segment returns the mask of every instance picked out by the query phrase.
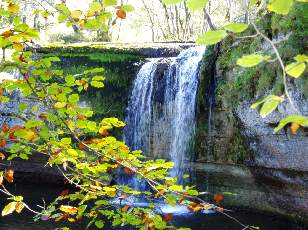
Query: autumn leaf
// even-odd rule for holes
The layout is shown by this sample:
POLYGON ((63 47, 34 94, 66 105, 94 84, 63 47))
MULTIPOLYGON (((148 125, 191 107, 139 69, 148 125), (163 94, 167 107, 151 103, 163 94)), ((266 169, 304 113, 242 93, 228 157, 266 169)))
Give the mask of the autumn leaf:
POLYGON ((10 13, 15 14, 19 12, 19 6, 17 4, 11 3, 10 3, 7 8, 7 9, 10 13))
POLYGON ((215 202, 219 203, 223 201, 224 199, 224 195, 222 194, 214 194, 214 197, 213 198, 215 202))
POLYGON ((10 129, 8 125, 6 124, 5 123, 2 127, 2 132, 6 134, 10 129))
POLYGON ((17 213, 21 213, 25 206, 23 202, 17 202, 15 208, 15 209, 17 213))
POLYGON ((124 212, 127 212, 130 207, 131 206, 127 205, 125 206, 121 209, 123 213, 124 212))
POLYGON ((199 204, 200 203, 190 202, 187 208, 191 210, 193 212, 198 212, 202 210, 203 209, 204 209, 203 205, 199 204))
POLYGON ((155 198, 158 198, 163 195, 166 191, 167 190, 162 189, 164 190, 161 190, 157 193, 155 194, 155 198))
POLYGON ((63 205, 61 205, 60 210, 63 212, 70 214, 75 214, 77 213, 79 209, 75 207, 71 206, 63 205))
POLYGON ((7 144, 7 143, 6 139, 1 139, 0 142, 0 146, 1 148, 5 148, 7 144))
POLYGON ((300 127, 301 126, 297 123, 293 122, 290 127, 291 133, 294 135, 296 135, 300 127))
POLYGON ((69 194, 69 190, 67 189, 65 190, 63 190, 60 195, 62 197, 64 197, 68 195, 69 194))
POLYGON ((128 175, 133 175, 137 173, 129 168, 125 167, 124 169, 124 173, 128 175))
POLYGON ((172 213, 165 213, 163 216, 163 220, 167 222, 171 221, 173 216, 172 213))
POLYGON ((0 152, 0 159, 3 160, 6 158, 4 154, 0 152))
POLYGON ((41 113, 41 115, 40 113, 38 117, 41 119, 47 119, 48 118, 48 114, 46 113, 41 113))
POLYGON ((122 19, 126 19, 126 12, 122 9, 118 9, 116 12, 117 17, 122 19))
POLYGON ((7 38, 13 35, 15 33, 11 30, 7 30, 9 31, 6 31, 2 33, 1 34, 2 37, 7 38))
POLYGON ((22 44, 20 43, 13 43, 13 48, 17 51, 22 51, 24 48, 22 44))
POLYGON ((81 150, 85 150, 86 149, 86 145, 82 142, 78 144, 78 148, 81 150))
POLYGON ((10 183, 13 183, 14 179, 14 171, 11 169, 7 169, 6 171, 5 169, 4 176, 5 180, 10 183))
POLYGON ((99 133, 103 136, 108 136, 109 135, 109 131, 104 127, 102 127, 99 129, 99 133))

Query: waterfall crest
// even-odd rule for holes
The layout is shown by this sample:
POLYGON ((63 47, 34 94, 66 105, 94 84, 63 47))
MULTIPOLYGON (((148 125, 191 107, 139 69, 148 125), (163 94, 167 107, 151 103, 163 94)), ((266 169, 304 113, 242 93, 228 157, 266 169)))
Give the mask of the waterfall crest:
POLYGON ((155 59, 143 65, 135 80, 134 85, 127 110, 127 115, 125 121, 127 125, 124 131, 124 141, 134 150, 140 149, 144 151, 145 155, 156 158, 167 158, 175 163, 174 170, 171 172, 172 176, 181 177, 184 171, 184 164, 187 160, 188 154, 190 150, 196 122, 196 98, 199 79, 200 67, 203 55, 205 51, 205 47, 194 47, 181 52, 179 56, 175 58, 165 59, 155 59))

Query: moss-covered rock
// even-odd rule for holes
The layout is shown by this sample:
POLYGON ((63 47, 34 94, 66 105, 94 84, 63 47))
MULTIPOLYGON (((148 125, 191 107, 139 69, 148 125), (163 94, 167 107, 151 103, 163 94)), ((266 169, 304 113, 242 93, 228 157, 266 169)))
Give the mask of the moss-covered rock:
MULTIPOLYGON (((237 107, 245 101, 251 103, 258 98, 269 94, 280 95, 284 94, 284 88, 280 65, 277 60, 270 63, 262 63, 255 67, 251 68, 243 68, 237 65, 237 59, 248 54, 260 52, 271 53, 269 44, 259 37, 240 39, 230 36, 220 44, 218 59, 216 57, 213 47, 209 47, 205 56, 205 62, 200 81, 200 87, 198 93, 198 118, 196 134, 196 156, 197 160, 211 162, 242 163, 246 160, 250 160, 250 154, 245 143, 245 139, 239 131, 238 123, 234 112, 237 107), (210 99, 213 103, 213 97, 212 93, 213 85, 215 86, 214 106, 210 107, 210 99), (216 60, 216 69, 213 70, 211 63, 216 60)), ((307 43, 308 23, 306 13, 308 9, 307 4, 297 3, 292 9, 289 14, 285 16, 269 13, 264 16, 262 20, 255 22, 258 28, 271 39, 275 42, 280 42, 276 44, 283 60, 286 64, 291 63, 294 56, 305 52, 304 47, 307 47, 307 43)), ((291 89, 299 92, 304 98, 308 99, 308 79, 305 75, 298 79, 289 78, 288 84, 291 89)), ((254 27, 250 26, 243 36, 255 34, 254 27)))

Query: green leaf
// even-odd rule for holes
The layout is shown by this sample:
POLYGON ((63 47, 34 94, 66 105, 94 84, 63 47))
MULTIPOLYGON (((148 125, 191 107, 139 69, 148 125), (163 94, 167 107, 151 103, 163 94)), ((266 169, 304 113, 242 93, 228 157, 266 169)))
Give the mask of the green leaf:
POLYGON ((104 226, 104 222, 100 221, 96 221, 95 224, 95 225, 97 228, 102 229, 104 226))
POLYGON ((62 144, 65 145, 70 145, 72 141, 71 142, 71 138, 62 138, 61 141, 62 144))
POLYGON ((248 25, 244 23, 232 23, 230 24, 229 24, 223 27, 225 28, 225 29, 234 33, 240 33, 244 31, 248 28, 248 25))
POLYGON ((295 78, 296 78, 300 77, 303 73, 305 71, 306 65, 305 63, 295 62, 293 63, 292 63, 286 66, 285 71, 286 69, 287 74, 295 78))
POLYGON ((104 0, 104 5, 105 7, 117 5, 117 0, 104 0))
POLYGON ((240 66, 245 67, 252 67, 257 65, 264 61, 269 59, 271 57, 269 56, 265 56, 257 54, 254 54, 250 55, 245 55, 241 57, 241 58, 237 60, 237 64, 240 66))
POLYGON ((257 0, 250 0, 250 5, 251 7, 255 5, 257 2, 257 0))
POLYGON ((298 62, 308 62, 308 56, 306 55, 305 55, 299 54, 301 55, 297 55, 294 59, 298 62))
POLYGON ((195 11, 204 9, 206 6, 208 2, 208 0, 187 0, 187 6, 191 11, 195 11))
POLYGON ((28 106, 26 104, 22 103, 18 105, 18 109, 20 113, 21 111, 21 113, 25 111, 26 110, 28 106))
POLYGON ((280 103, 280 101, 278 100, 268 100, 266 101, 265 101, 260 111, 260 114, 262 118, 264 118, 274 111, 278 106, 280 103))
POLYGON ((169 190, 174 191, 183 191, 183 186, 181 185, 173 185, 169 187, 169 190))
POLYGON ((198 37, 196 41, 198 44, 205 45, 212 45, 216 44, 226 37, 228 35, 225 30, 217 30, 215 31, 210 31, 198 37))
POLYGON ((28 129, 37 127, 43 125, 43 122, 40 120, 29 120, 25 123, 25 127, 28 129))
POLYGON ((292 123, 296 123, 302 126, 303 127, 308 127, 308 117, 301 116, 297 115, 291 115, 293 116, 289 116, 281 120, 280 120, 279 124, 274 130, 275 134, 276 133, 286 126, 287 124, 292 123))
POLYGON ((184 0, 163 0, 163 3, 167 5, 170 5, 179 3, 183 1, 184 0))
POLYGON ((278 106, 280 103, 284 101, 285 100, 281 97, 273 95, 269 95, 269 96, 256 102, 253 104, 251 106, 252 109, 256 109, 259 105, 263 104, 262 108, 261 106, 260 114, 262 118, 264 118, 274 111, 278 106))
POLYGON ((65 77, 66 85, 67 86, 74 86, 75 84, 75 80, 76 80, 74 76, 70 75, 65 77))
POLYGON ((71 103, 77 103, 79 100, 79 95, 77 94, 73 94, 68 97, 68 101, 71 103))
POLYGON ((91 86, 92 86, 96 88, 100 88, 104 87, 104 83, 99 81, 93 81, 91 82, 91 86))
POLYGON ((87 20, 85 24, 85 28, 91 30, 96 30, 100 28, 101 26, 101 24, 98 20, 94 19, 90 19, 88 20, 87 20))
POLYGON ((293 3, 293 0, 270 0, 269 3, 268 8, 269 10, 274 12, 278 14, 286 15, 288 14, 291 7, 293 3))
POLYGON ((14 212, 15 210, 15 209, 17 202, 10 202, 10 203, 6 205, 2 211, 2 216, 5 216, 10 214, 14 212))
POLYGON ((131 4, 127 4, 120 7, 124 10, 124 11, 130 13, 128 12, 133 12, 135 10, 134 6, 130 5, 131 4))

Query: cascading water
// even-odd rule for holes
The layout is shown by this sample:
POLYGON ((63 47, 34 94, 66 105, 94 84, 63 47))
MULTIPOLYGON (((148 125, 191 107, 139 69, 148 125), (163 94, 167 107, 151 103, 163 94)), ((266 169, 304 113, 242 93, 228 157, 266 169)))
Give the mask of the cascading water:
POLYGON ((153 157, 164 157, 169 159, 175 163, 175 167, 171 172, 172 176, 181 178, 183 174, 189 151, 191 148, 192 138, 194 134, 196 119, 196 97, 199 79, 199 72, 202 58, 205 51, 205 47, 194 47, 181 52, 178 57, 170 59, 156 59, 145 64, 141 69, 136 78, 127 111, 128 114, 125 120, 127 125, 124 131, 124 141, 134 150, 140 149, 144 151, 146 155, 153 157))

